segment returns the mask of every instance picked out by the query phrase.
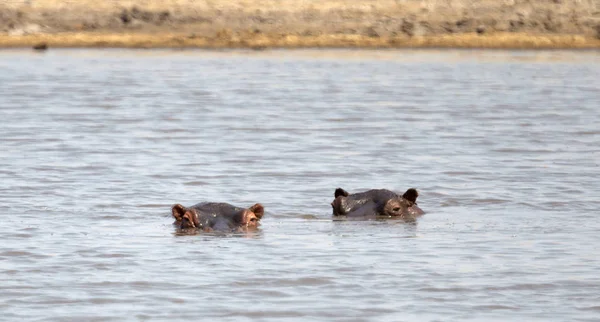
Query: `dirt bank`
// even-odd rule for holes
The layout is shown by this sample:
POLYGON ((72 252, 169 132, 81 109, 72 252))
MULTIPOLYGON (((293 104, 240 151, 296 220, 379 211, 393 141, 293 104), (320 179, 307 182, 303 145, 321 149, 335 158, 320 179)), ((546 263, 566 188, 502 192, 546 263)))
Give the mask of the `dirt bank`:
POLYGON ((20 47, 46 43, 51 47, 202 47, 206 48, 325 47, 393 47, 524 48, 600 48, 600 0, 393 0, 332 0, 328 1, 306 0, 238 0, 222 1, 200 0, 122 0, 102 1, 80 0, 8 0, 0 4, 0 47, 20 47))

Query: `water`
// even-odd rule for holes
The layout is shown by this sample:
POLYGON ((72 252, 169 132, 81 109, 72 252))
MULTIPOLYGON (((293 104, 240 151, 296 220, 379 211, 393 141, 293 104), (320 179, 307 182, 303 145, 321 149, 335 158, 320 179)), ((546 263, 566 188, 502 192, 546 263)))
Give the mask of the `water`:
POLYGON ((52 50, 44 54, 13 50, 0 52, 0 236, 0 320, 75 320, 98 321, 146 320, 293 321, 505 321, 519 318, 531 321, 591 321, 600 319, 599 195, 600 131, 600 56, 599 52, 419 51, 290 51, 240 52, 97 50, 52 50), (412 225, 396 221, 332 221, 330 204, 337 186, 354 193, 369 188, 387 188, 401 192, 412 186, 420 190, 419 206, 429 213, 412 225), (176 202, 188 206, 200 201, 223 201, 246 207, 260 201, 267 209, 259 232, 230 235, 178 235, 171 224, 170 206, 176 202))

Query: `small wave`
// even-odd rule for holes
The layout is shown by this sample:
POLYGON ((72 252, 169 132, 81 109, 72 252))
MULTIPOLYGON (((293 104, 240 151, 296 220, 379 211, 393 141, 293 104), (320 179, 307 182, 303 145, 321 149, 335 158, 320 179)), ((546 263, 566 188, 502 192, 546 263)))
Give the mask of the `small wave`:
POLYGON ((510 202, 510 200, 501 199, 489 198, 486 198, 482 199, 475 199, 471 201, 471 203, 476 204, 501 204, 510 202))
POLYGON ((468 288, 456 287, 443 288, 429 287, 425 287, 427 288, 422 288, 417 291, 430 292, 434 292, 453 293, 457 293, 472 292, 473 290, 468 288))
POLYGON ((6 237, 23 238, 30 238, 34 236, 35 235, 22 233, 18 233, 16 234, 11 234, 6 236, 6 237))
POLYGON ((89 300, 89 303, 94 304, 108 304, 121 303, 125 302, 121 299, 120 299, 112 298, 114 299, 108 298, 93 298, 89 300))
POLYGON ((589 130, 587 131, 580 131, 574 132, 571 134, 578 136, 578 135, 587 136, 587 135, 591 136, 596 135, 600 135, 600 131, 596 130, 589 130))
POLYGON ((470 171, 446 171, 441 173, 443 174, 451 176, 457 176, 472 175, 476 174, 476 172, 470 171))
POLYGON ((124 258, 133 257, 133 256, 129 254, 117 253, 114 253, 110 254, 100 254, 93 257, 102 258, 124 258))
POLYGON ((510 306, 502 305, 478 305, 472 307, 473 309, 482 310, 518 310, 518 308, 510 306))
POLYGON ((444 201, 439 205, 442 207, 450 207, 459 206, 461 204, 459 200, 455 199, 449 199, 444 201))
POLYGON ((111 220, 118 220, 126 218, 122 216, 112 215, 104 215, 106 216, 102 216, 98 217, 98 219, 111 220))
POLYGON ((206 182, 202 181, 189 181, 191 182, 187 182, 183 183, 184 185, 191 186, 203 186, 210 185, 206 182))
POLYGON ((507 153, 532 153, 539 154, 548 153, 552 153, 556 152, 554 150, 542 149, 534 149, 536 150, 527 149, 521 148, 523 149, 515 148, 498 148, 500 149, 495 149, 491 150, 492 152, 507 153))
POLYGON ((171 204, 139 204, 141 205, 136 205, 137 208, 168 208, 172 206, 171 204))
POLYGON ((125 206, 124 204, 120 203, 110 203, 106 204, 97 204, 93 206, 99 208, 117 209, 122 207, 125 206))
POLYGON ((52 297, 49 299, 41 300, 33 302, 34 303, 40 305, 38 304, 45 305, 51 305, 70 304, 78 303, 81 301, 80 300, 61 298, 56 297, 52 297))
POLYGON ((267 318, 271 319, 276 318, 298 318, 303 317, 307 314, 301 312, 293 311, 266 311, 260 310, 262 311, 239 311, 226 313, 219 316, 224 318, 233 317, 261 318, 267 318))
POLYGON ((7 251, 0 253, 0 257, 26 257, 41 258, 45 258, 49 256, 47 256, 33 253, 25 251, 7 251))
POLYGON ((522 290, 547 290, 552 289, 557 287, 553 284, 545 283, 535 284, 527 283, 525 284, 517 284, 505 286, 494 286, 484 287, 483 289, 487 291, 501 291, 522 290))

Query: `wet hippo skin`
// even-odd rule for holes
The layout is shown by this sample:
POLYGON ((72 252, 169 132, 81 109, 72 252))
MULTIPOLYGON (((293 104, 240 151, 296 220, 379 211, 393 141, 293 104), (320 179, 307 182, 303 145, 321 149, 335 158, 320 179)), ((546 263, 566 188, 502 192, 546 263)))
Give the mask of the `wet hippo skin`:
POLYGON ((175 219, 174 225, 182 229, 194 228, 206 231, 232 231, 257 228, 261 219, 264 214, 264 207, 258 203, 248 208, 237 207, 227 203, 204 202, 189 207, 185 207, 179 204, 172 205, 172 214, 175 219))
POLYGON ((416 201, 418 197, 418 191, 413 188, 409 189, 401 196, 392 191, 384 189, 374 189, 362 192, 351 194, 341 188, 337 188, 334 193, 334 199, 332 203, 333 212, 333 216, 364 217, 386 216, 393 217, 400 217, 406 219, 413 219, 424 214, 423 210, 418 207, 416 201))

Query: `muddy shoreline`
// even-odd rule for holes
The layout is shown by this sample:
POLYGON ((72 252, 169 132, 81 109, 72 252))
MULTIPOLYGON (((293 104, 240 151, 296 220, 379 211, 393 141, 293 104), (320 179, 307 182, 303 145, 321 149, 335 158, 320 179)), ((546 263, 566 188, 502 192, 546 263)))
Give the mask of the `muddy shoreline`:
POLYGON ((577 3, 558 0, 537 1, 517 0, 492 1, 488 0, 428 0, 364 1, 359 3, 346 0, 292 2, 284 0, 235 0, 222 3, 199 0, 117 0, 96 4, 88 0, 69 2, 53 0, 22 0, 0 4, 0 48, 30 47, 34 46, 65 47, 184 48, 468 48, 513 48, 523 49, 600 48, 600 0, 582 0, 577 3))
POLYGON ((439 48, 504 49, 589 49, 600 48, 600 41, 579 36, 563 35, 554 35, 532 36, 524 34, 497 34, 481 36, 476 34, 466 34, 445 36, 372 38, 363 36, 352 36, 324 35, 315 37, 307 36, 288 36, 270 35, 238 37, 203 37, 172 33, 154 34, 121 33, 117 34, 93 33, 59 33, 48 34, 17 36, 0 36, 0 48, 15 48, 38 47, 35 49, 60 48, 192 48, 217 49, 241 49, 245 48, 254 50, 287 48, 291 49, 308 48, 439 48))

